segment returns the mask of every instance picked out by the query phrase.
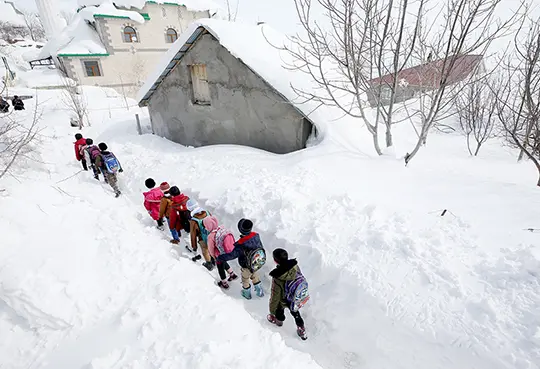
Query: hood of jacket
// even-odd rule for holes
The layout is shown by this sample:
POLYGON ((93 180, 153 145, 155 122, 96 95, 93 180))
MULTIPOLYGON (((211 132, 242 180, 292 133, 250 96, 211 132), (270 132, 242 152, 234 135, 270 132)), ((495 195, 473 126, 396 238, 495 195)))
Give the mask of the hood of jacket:
POLYGON ((74 142, 75 145, 80 146, 85 146, 86 144, 86 139, 84 138, 82 138, 74 142))
POLYGON ((187 202, 188 199, 189 201, 189 197, 181 193, 179 195, 171 197, 172 202, 175 203, 183 203, 187 202))
POLYGON ((161 198, 163 197, 163 193, 159 187, 155 188, 143 193, 145 200, 149 201, 160 202, 161 198))
POLYGON ((206 216, 208 217, 204 218, 203 223, 204 226, 208 232, 212 232, 218 228, 219 224, 219 223, 216 217, 212 216, 206 216))
POLYGON ((284 263, 279 265, 273 270, 270 272, 270 276, 274 278, 286 281, 294 280, 296 278, 297 270, 298 270, 297 261, 294 259, 290 259, 284 263))
POLYGON ((242 236, 236 243, 238 245, 245 248, 246 249, 255 249, 261 247, 263 247, 259 234, 255 232, 251 232, 250 234, 242 236))

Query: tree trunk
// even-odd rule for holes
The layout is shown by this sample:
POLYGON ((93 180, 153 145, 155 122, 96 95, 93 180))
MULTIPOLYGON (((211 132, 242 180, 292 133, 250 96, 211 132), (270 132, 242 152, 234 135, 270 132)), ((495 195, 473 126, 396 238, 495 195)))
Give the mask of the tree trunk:
POLYGON ((412 152, 410 154, 408 153, 405 158, 405 165, 407 165, 418 152, 422 145, 425 140, 425 135, 426 134, 422 133, 418 140, 416 145, 412 152))
POLYGON ((387 125, 386 134, 385 133, 386 143, 386 147, 392 147, 393 145, 393 138, 390 125, 387 125))
POLYGON ((377 131, 376 131, 372 133, 372 135, 374 147, 376 151, 379 156, 382 156, 382 152, 378 141, 378 135, 377 131))
POLYGON ((479 155, 478 154, 480 150, 482 144, 479 142, 478 141, 477 145, 474 155, 475 157, 479 155))

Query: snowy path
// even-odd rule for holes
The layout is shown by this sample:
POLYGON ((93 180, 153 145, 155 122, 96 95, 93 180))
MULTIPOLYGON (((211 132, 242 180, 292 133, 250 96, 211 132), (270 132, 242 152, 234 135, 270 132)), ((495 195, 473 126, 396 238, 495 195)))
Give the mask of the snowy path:
MULTIPOLYGON (((0 335, 9 332, 9 340, 0 341, 0 368, 64 369, 147 368, 289 368, 346 368, 537 369, 540 356, 539 278, 540 262, 533 256, 535 249, 522 244, 493 252, 483 249, 463 219, 430 217, 393 210, 378 200, 360 202, 356 197, 344 195, 347 180, 335 180, 336 192, 330 192, 332 180, 309 168, 314 163, 331 163, 339 157, 338 150, 312 150, 286 159, 232 146, 190 150, 149 135, 137 137, 131 116, 84 130, 86 135, 108 143, 127 170, 119 177, 124 196, 115 200, 109 187, 82 173, 57 184, 80 169, 72 158, 72 130, 54 125, 61 120, 56 112, 48 112, 47 140, 43 147, 42 166, 33 169, 1 195, 0 232, 7 247, 0 247, 0 335), (165 232, 157 231, 142 207, 143 182, 148 177, 168 181, 205 204, 232 230, 241 216, 253 219, 268 250, 283 246, 298 258, 304 274, 309 278, 312 300, 303 310, 310 340, 303 342, 296 337, 290 316, 281 330, 266 323, 267 298, 248 301, 241 298, 239 281, 226 293, 215 287, 212 276, 203 267, 184 258, 175 258, 165 232)), ((269 291, 271 262, 263 270, 265 291, 269 291)))

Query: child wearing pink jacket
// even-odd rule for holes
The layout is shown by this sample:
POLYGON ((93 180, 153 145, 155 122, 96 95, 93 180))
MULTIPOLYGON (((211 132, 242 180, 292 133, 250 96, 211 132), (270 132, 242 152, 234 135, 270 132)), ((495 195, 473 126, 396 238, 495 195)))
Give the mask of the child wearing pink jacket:
POLYGON ((154 188, 156 185, 155 181, 151 178, 147 178, 145 182, 146 187, 151 190, 143 193, 144 197, 144 206, 147 211, 152 218, 157 222, 158 227, 163 227, 163 219, 160 219, 159 215, 160 213, 160 204, 164 194, 160 187, 154 188))
POLYGON ((234 250, 235 239, 231 232, 224 227, 219 225, 217 218, 213 216, 207 216, 203 221, 203 225, 209 233, 208 236, 208 248, 210 256, 214 258, 221 281, 217 285, 224 289, 228 289, 229 287, 228 281, 232 281, 238 278, 230 266, 227 261, 220 260, 220 255, 228 254, 234 250), (227 280, 226 271, 229 275, 227 280))

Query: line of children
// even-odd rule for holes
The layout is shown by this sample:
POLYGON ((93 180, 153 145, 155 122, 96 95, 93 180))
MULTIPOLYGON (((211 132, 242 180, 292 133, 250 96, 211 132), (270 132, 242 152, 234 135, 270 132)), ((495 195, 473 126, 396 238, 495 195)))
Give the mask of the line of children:
POLYGON ((76 141, 74 143, 75 154, 76 160, 82 162, 83 170, 88 171, 88 163, 92 169, 95 179, 99 181, 99 173, 103 174, 104 181, 110 185, 114 191, 116 197, 120 196, 121 192, 118 187, 117 180, 117 172, 123 172, 123 169, 119 161, 113 153, 109 151, 107 145, 102 142, 97 147, 93 144, 93 140, 89 138, 85 139, 79 132, 75 136, 76 141))

